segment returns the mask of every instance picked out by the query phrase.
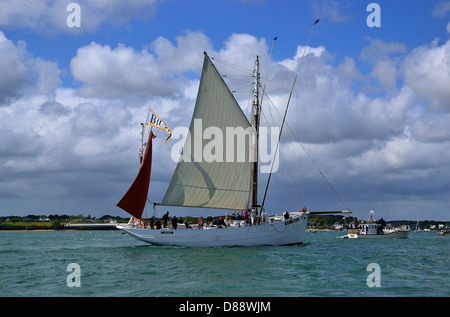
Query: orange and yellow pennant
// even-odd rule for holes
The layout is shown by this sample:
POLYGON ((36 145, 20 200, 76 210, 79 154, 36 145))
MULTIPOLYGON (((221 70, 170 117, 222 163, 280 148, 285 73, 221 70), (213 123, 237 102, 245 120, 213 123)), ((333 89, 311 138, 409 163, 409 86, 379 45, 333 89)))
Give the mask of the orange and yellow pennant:
POLYGON ((153 110, 149 109, 149 110, 152 114, 146 124, 162 130, 163 130, 169 134, 169 135, 165 141, 164 143, 166 143, 169 138, 170 138, 172 134, 169 127, 167 125, 153 110))

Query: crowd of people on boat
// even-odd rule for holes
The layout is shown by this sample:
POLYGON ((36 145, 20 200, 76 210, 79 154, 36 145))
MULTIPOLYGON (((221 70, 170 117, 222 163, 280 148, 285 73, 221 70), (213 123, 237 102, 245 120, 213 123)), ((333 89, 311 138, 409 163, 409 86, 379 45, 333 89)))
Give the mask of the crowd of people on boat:
MULTIPOLYGON (((184 226, 187 229, 193 229, 193 227, 185 220, 181 216, 177 218, 174 214, 171 218, 168 211, 159 219, 155 217, 150 218, 149 223, 144 219, 132 219, 131 223, 138 224, 142 227, 150 227, 150 229, 160 229, 165 228, 177 229, 180 224, 184 226), (168 226, 170 222, 171 226, 168 226)), ((248 219, 247 212, 243 213, 234 213, 230 216, 228 214, 224 217, 228 220, 226 222, 223 216, 216 217, 212 217, 210 214, 205 220, 202 216, 197 219, 197 224, 199 229, 203 229, 207 227, 213 227, 222 228, 227 227, 227 223, 230 219, 233 220, 248 219)))
MULTIPOLYGON (((130 221, 132 225, 153 229, 177 229, 181 226, 187 229, 192 229, 196 228, 200 229, 219 228, 234 227, 249 226, 256 221, 257 223, 265 221, 269 221, 261 215, 251 219, 250 211, 232 212, 231 215, 227 211, 225 216, 212 217, 210 214, 207 218, 201 217, 197 218, 196 225, 194 222, 196 218, 188 217, 184 218, 170 215, 169 210, 159 219, 153 216, 147 224, 147 219, 139 219, 135 218, 130 221)), ((286 220, 290 218, 290 214, 287 211, 283 213, 283 219, 286 220)))

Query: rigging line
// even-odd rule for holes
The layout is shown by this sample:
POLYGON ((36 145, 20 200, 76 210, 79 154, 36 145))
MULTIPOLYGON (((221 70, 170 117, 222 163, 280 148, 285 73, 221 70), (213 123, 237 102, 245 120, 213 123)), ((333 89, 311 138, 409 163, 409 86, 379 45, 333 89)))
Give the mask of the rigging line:
MULTIPOLYGON (((281 150, 280 151, 280 157, 281 157, 286 168, 288 174, 291 179, 292 182, 296 191, 299 196, 301 203, 302 207, 306 206, 304 204, 303 198, 299 190, 292 174, 281 150)), ((262 112, 264 118, 268 126, 269 130, 272 136, 272 131, 270 127, 264 112, 262 112)), ((274 155, 274 159, 275 161, 275 157, 274 155)))
POLYGON ((306 150, 301 142, 298 142, 299 144, 310 159, 316 168, 323 178, 327 183, 332 190, 336 196, 340 201, 343 205, 345 209, 350 210, 346 205, 342 198, 340 197, 334 188, 322 172, 317 165, 310 155, 306 150))
POLYGON ((235 93, 239 93, 248 92, 248 89, 238 89, 230 91, 234 94, 235 93))
POLYGON ((253 72, 253 70, 239 65, 233 64, 229 62, 222 60, 219 59, 214 57, 211 57, 209 58, 218 62, 228 66, 236 70, 251 76, 251 75, 253 72))
MULTIPOLYGON (((302 193, 303 184, 302 179, 302 160, 300 154, 300 146, 298 146, 299 157, 298 161, 299 175, 300 175, 299 178, 300 185, 299 183, 300 193, 302 193)), ((296 106, 297 114, 297 134, 299 137, 300 139, 300 126, 299 121, 300 123, 299 116, 299 107, 300 109, 298 102, 299 99, 298 94, 298 90, 296 90, 295 93, 296 106)))
MULTIPOLYGON (((246 111, 246 117, 248 117, 248 113, 251 105, 252 91, 251 89, 240 90, 247 87, 248 87, 248 81, 247 81, 243 79, 239 79, 236 77, 242 77, 253 78, 253 71, 241 66, 230 63, 210 56, 210 59, 226 65, 239 71, 244 73, 246 75, 230 75, 222 74, 219 72, 221 77, 225 82, 225 78, 231 78, 234 80, 242 81, 247 82, 247 84, 237 89, 231 90, 232 93, 239 92, 243 92, 248 91, 250 95, 248 99, 248 103, 246 111)), ((250 86, 253 86, 253 82, 252 82, 250 86)))
MULTIPOLYGON (((334 188, 325 176, 308 152, 300 140, 298 135, 296 135, 290 126, 286 121, 285 124, 298 143, 299 147, 300 146, 311 161, 317 170, 325 181, 327 183, 338 199, 343 205, 345 209, 349 210, 342 198, 340 197, 334 188)), ((272 105, 275 109, 279 116, 281 117, 280 113, 268 95, 267 94, 267 98, 272 105)))
POLYGON ((251 89, 249 89, 249 87, 248 82, 246 85, 239 87, 230 91, 234 92, 239 91, 244 91, 246 92, 250 90, 251 91, 251 89))
MULTIPOLYGON (((317 19, 313 24, 311 27, 310 31, 304 50, 302 57, 298 65, 296 73, 292 87, 289 96, 282 123, 276 149, 275 155, 276 155, 279 145, 287 113, 292 95, 296 82, 299 72, 301 66, 307 49, 309 40, 311 36, 314 25, 318 23, 320 19, 317 19)), ((264 197, 261 205, 264 206, 265 199, 267 194, 267 192, 271 178, 272 173, 273 169, 273 163, 275 162, 272 162, 271 170, 269 176, 265 191, 264 197)))
POLYGON ((242 78, 236 77, 233 75, 222 75, 223 78, 230 79, 235 81, 239 81, 247 83, 248 86, 249 79, 248 81, 249 76, 246 76, 245 75, 245 79, 241 79, 244 78, 244 76, 240 77, 242 78))
MULTIPOLYGON (((280 155, 282 158, 283 162, 285 165, 289 175, 299 196, 301 201, 301 205, 304 207, 305 206, 302 194, 301 195, 301 190, 299 190, 295 181, 292 175, 285 159, 284 158, 283 154, 280 149, 280 155)), ((263 115, 272 136, 272 131, 270 127, 266 115, 265 117, 265 112, 263 112, 263 115)), ((266 94, 267 97, 270 103, 276 110, 280 116, 281 117, 280 113, 279 113, 274 104, 268 95, 266 94)), ((275 121, 269 106, 269 112, 273 121, 275 121)), ((292 130, 289 128, 291 132, 292 134, 292 130)), ((275 161, 275 156, 274 159, 275 161)))
POLYGON ((262 89, 263 92, 260 103, 262 106, 264 96, 265 94, 266 85, 269 77, 269 73, 271 62, 272 55, 274 44, 274 43, 277 39, 277 36, 273 39, 270 53, 269 58, 267 69, 267 72, 265 80, 264 87, 262 89))
MULTIPOLYGON (((254 76, 248 75, 250 74, 244 75, 238 75, 230 74, 232 75, 224 74, 223 73, 222 77, 231 78, 237 79, 239 78, 246 78, 248 81, 248 78, 252 78, 254 76)), ((244 79, 240 79, 242 80, 244 79)))
MULTIPOLYGON (((251 88, 248 92, 249 94, 248 99, 247 97, 248 101, 246 111, 246 116, 248 119, 249 115, 249 114, 252 103, 253 92, 251 88)), ((252 80, 251 85, 252 88, 254 84, 254 83, 252 80)), ((253 79, 253 74, 252 77, 253 79)))

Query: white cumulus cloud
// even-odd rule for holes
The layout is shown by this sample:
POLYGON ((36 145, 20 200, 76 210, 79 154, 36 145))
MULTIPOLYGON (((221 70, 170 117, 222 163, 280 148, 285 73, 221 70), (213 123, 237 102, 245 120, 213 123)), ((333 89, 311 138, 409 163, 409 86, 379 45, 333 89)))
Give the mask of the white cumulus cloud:
POLYGON ((0 1, 0 24, 4 27, 19 29, 29 29, 41 34, 52 35, 60 33, 83 33, 96 31, 101 25, 106 24, 117 26, 125 25, 134 19, 146 20, 154 16, 158 0, 135 0, 126 2, 119 0, 78 0, 73 2, 78 4, 80 8, 80 13, 81 27, 68 27, 67 22, 67 18, 72 11, 67 12, 67 8, 70 1, 50 0, 16 0, 12 1, 0 1))

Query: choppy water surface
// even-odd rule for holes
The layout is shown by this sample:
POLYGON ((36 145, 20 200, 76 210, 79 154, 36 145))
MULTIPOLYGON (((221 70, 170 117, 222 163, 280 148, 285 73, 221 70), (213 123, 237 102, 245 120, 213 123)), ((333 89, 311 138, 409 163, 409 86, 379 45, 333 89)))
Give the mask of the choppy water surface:
POLYGON ((197 249, 170 247, 153 247, 116 231, 13 231, 0 233, 0 296, 179 296, 183 297, 224 296, 265 296, 282 297, 303 296, 449 296, 449 256, 450 236, 442 236, 429 232, 411 232, 408 240, 370 240, 336 239, 343 232, 319 232, 302 246, 197 249), (80 270, 80 287, 69 287, 74 271, 66 269, 70 263, 78 263, 80 270), (379 274, 373 270, 366 270, 371 262, 379 265, 379 274), (381 287, 368 287, 368 276, 372 285, 377 278, 381 287))

